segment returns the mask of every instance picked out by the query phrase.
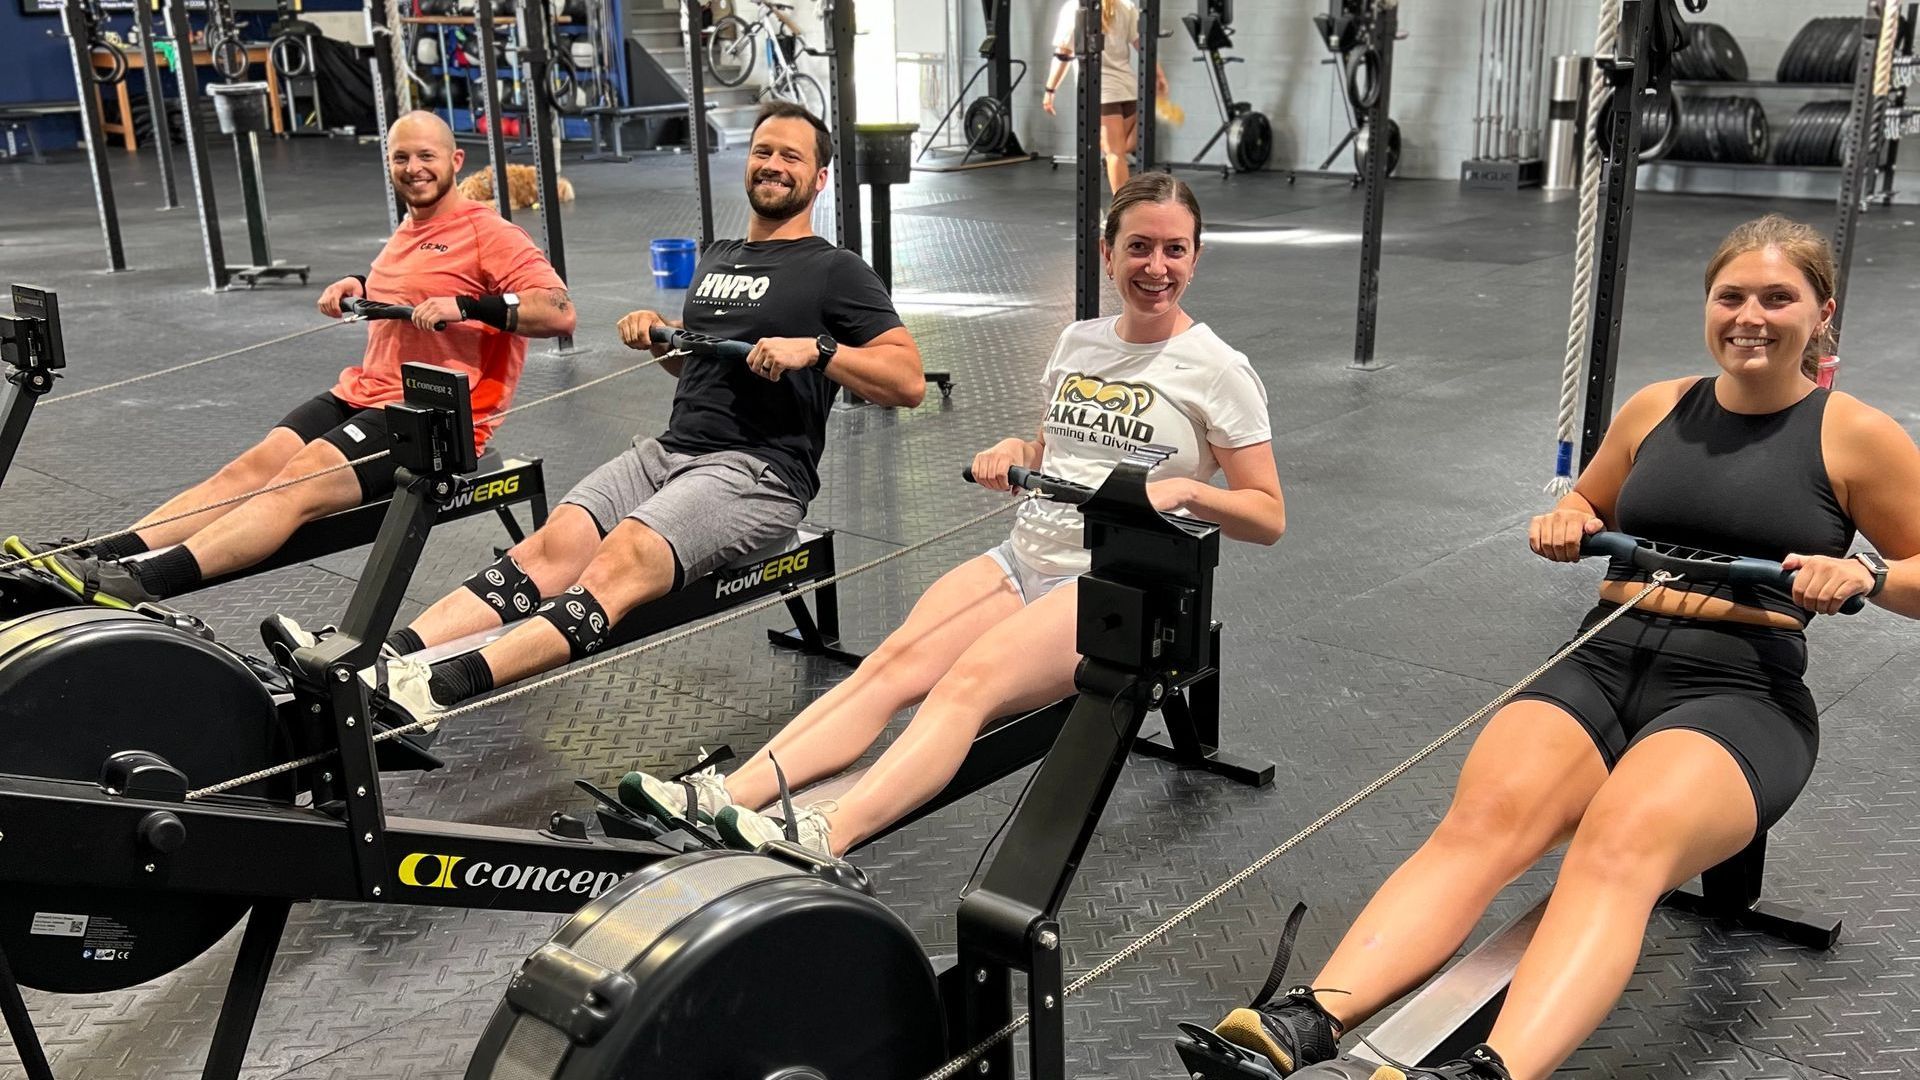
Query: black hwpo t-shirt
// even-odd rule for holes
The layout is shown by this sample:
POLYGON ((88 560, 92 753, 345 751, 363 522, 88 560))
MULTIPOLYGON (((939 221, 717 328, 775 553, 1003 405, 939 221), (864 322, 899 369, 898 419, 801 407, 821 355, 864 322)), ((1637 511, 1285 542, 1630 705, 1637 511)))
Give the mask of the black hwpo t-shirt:
MULTIPOLYGON (((751 343, 766 337, 813 339, 824 333, 843 345, 862 346, 902 324, 880 279, 860 257, 817 236, 797 240, 713 242, 700 260, 684 306, 684 327, 699 333, 751 343)), ((668 428, 659 441, 670 451, 695 455, 729 450, 745 452, 766 462, 794 495, 809 502, 819 489, 817 465, 823 451, 825 425, 838 386, 816 368, 788 371, 776 382, 754 374, 743 362, 689 356, 682 365, 668 428)))

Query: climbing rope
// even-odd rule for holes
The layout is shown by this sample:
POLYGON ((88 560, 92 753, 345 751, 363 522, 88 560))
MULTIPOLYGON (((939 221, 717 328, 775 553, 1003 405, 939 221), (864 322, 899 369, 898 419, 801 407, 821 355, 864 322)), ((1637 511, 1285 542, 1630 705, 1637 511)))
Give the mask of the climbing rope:
POLYGON ((1600 195, 1601 161, 1598 125, 1602 120, 1597 106, 1605 94, 1608 83, 1599 58, 1615 54, 1621 15, 1618 0, 1602 0, 1587 98, 1589 114, 1584 129, 1584 148, 1575 262, 1567 343, 1564 356, 1559 403, 1555 475, 1545 489, 1556 497, 1572 490, 1574 483, 1574 446, 1578 434, 1582 376, 1589 335, 1589 320, 1600 195))

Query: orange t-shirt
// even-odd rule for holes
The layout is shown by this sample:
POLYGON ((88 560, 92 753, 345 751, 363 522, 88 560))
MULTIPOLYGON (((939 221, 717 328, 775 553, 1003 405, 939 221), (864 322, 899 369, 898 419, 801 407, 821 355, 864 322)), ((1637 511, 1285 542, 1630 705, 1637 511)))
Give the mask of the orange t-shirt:
MULTIPOLYGON (((373 263, 365 285, 370 300, 412 305, 437 296, 483 295, 565 287, 547 260, 523 229, 502 219, 489 203, 476 202, 423 223, 404 220, 373 263)), ((465 371, 469 377, 476 448, 483 448, 498 423, 496 416, 507 408, 525 362, 527 339, 471 320, 450 324, 444 331, 424 331, 403 320, 369 320, 368 341, 362 364, 344 369, 331 393, 356 408, 376 408, 403 398, 400 369, 403 362, 425 362, 465 371)))

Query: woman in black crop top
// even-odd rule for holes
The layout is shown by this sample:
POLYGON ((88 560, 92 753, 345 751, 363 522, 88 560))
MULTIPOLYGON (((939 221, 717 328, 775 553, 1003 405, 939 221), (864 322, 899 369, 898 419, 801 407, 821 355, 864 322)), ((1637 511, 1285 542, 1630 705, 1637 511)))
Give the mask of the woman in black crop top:
MULTIPOLYGON (((1808 780, 1817 746, 1817 711, 1803 683, 1806 620, 1860 594, 1893 613, 1920 619, 1920 450, 1896 421, 1856 399, 1815 385, 1833 314, 1833 262, 1824 239, 1806 227, 1772 215, 1734 230, 1706 271, 1705 337, 1719 374, 1653 384, 1626 403, 1575 490, 1530 524, 1530 545, 1544 559, 1574 561, 1582 536, 1608 527, 1662 541, 1781 561, 1799 571, 1791 593, 1663 588, 1621 617, 1495 715, 1465 761, 1453 803, 1426 843, 1387 880, 1316 977, 1264 1007, 1236 1010, 1215 1030, 1267 1059, 1283 1074, 1332 1054, 1336 1038, 1424 981, 1456 952, 1495 895, 1548 851, 1570 841, 1558 882, 1487 1043, 1448 1065, 1406 1071, 1382 1066, 1374 1078, 1544 1078, 1591 1034, 1612 1009, 1634 969, 1651 910, 1665 892, 1737 853, 1784 812, 1808 780), (1884 578, 1847 553, 1856 528, 1886 559, 1884 578)), ((1639 591, 1645 582, 1607 580, 1587 626, 1639 591)))

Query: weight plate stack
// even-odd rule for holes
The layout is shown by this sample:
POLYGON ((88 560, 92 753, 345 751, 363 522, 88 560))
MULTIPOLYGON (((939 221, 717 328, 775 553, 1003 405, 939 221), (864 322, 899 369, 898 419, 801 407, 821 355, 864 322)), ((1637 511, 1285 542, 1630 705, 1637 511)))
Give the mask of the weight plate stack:
POLYGON ((1863 38, 1861 19, 1843 16, 1811 19, 1796 35, 1781 58, 1776 75, 1778 81, 1784 83, 1850 83, 1853 79, 1863 38))
POLYGON ((1723 25, 1707 22, 1688 23, 1689 42, 1687 46, 1673 57, 1673 76, 1678 79, 1692 81, 1746 81, 1749 76, 1749 68, 1744 54, 1732 34, 1723 25))
POLYGON ((1668 156, 1676 160, 1737 164, 1752 164, 1766 161, 1769 137, 1766 115, 1756 99, 1739 96, 1697 96, 1680 101, 1678 132, 1668 156))
POLYGON ((1809 103, 1801 107, 1790 121, 1775 150, 1774 163, 1790 166, 1837 166, 1841 164, 1845 129, 1849 117, 1850 103, 1844 99, 1809 103))

